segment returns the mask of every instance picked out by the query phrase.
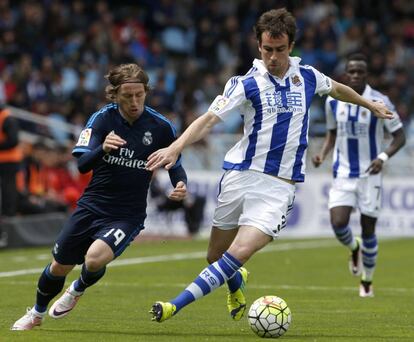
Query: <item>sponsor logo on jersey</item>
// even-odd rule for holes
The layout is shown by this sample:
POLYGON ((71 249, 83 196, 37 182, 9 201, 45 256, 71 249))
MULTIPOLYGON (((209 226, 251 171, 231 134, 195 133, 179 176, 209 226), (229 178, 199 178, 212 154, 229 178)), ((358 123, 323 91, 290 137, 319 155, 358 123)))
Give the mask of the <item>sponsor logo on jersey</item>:
POLYGON ((136 159, 131 159, 125 158, 121 156, 115 156, 108 154, 106 154, 103 158, 103 160, 107 163, 113 165, 117 165, 132 168, 140 169, 145 170, 147 162, 148 161, 136 159))
POLYGON ((144 136, 142 140, 143 144, 147 146, 153 143, 152 133, 148 131, 144 133, 144 136))
POLYGON ((76 146, 88 146, 89 144, 92 132, 92 130, 91 128, 87 128, 87 129, 82 130, 82 132, 81 132, 77 143, 76 146))

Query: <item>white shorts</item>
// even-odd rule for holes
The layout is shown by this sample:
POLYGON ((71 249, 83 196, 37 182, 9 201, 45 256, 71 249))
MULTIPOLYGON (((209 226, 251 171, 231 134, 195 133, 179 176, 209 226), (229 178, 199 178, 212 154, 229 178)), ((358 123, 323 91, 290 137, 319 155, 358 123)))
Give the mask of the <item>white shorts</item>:
POLYGON ((340 206, 348 206, 359 209, 362 215, 363 214, 367 216, 378 218, 380 212, 382 192, 382 179, 381 174, 377 174, 362 178, 338 178, 334 179, 332 187, 329 193, 329 209, 340 206))
POLYGON ((288 213, 292 210, 294 200, 296 187, 275 177, 256 171, 249 170, 243 171, 230 170, 225 173, 220 183, 218 202, 214 215, 213 224, 217 228, 225 230, 234 229, 242 225, 252 226, 259 229, 266 234, 276 239, 279 231, 285 227, 288 213))

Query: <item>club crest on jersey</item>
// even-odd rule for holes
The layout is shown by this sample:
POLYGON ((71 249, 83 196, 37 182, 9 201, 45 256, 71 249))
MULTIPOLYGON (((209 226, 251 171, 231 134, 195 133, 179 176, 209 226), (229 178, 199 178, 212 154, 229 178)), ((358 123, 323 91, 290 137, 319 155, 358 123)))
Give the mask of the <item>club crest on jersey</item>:
POLYGON ((367 112, 366 111, 362 111, 361 114, 361 116, 365 118, 367 116, 367 112))
POLYGON ((143 144, 147 146, 153 143, 152 133, 148 131, 144 133, 144 136, 142 140, 143 144))
POLYGON ((292 78, 292 83, 296 86, 298 87, 302 85, 302 83, 298 75, 294 75, 292 78))

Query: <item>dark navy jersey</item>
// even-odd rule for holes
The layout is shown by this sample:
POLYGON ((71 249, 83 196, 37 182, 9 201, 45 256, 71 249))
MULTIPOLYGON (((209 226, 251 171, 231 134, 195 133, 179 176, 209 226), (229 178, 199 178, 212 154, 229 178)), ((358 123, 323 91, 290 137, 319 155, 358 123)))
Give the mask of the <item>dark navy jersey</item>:
MULTIPOLYGON (((151 108, 146 106, 140 117, 131 125, 121 116, 117 104, 113 103, 105 106, 91 116, 80 136, 72 154, 78 157, 83 153, 94 150, 102 144, 108 134, 112 131, 126 141, 125 145, 104 155, 94 168, 92 178, 84 193, 78 201, 78 205, 98 214, 111 217, 137 219, 145 218, 146 212, 147 193, 153 173, 145 169, 148 156, 156 150, 169 146, 176 139, 176 133, 172 124, 163 116, 151 108)), ((180 158, 173 167, 178 167, 181 163, 180 158)))

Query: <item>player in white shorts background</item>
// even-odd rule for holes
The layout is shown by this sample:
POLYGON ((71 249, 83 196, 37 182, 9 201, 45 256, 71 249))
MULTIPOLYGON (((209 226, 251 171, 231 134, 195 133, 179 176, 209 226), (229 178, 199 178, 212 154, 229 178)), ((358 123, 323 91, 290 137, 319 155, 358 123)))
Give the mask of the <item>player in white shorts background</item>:
POLYGON ((373 89, 367 83, 368 70, 367 59, 363 54, 356 53, 348 57, 345 70, 349 86, 368 100, 384 103, 395 114, 392 120, 377 119, 368 109, 352 104, 339 101, 328 96, 325 106, 327 133, 320 153, 311 158, 317 168, 333 148, 333 182, 329 195, 329 207, 332 227, 338 240, 350 249, 351 253, 349 262, 350 272, 355 276, 361 276, 359 292, 361 297, 370 297, 374 295, 372 283, 377 258, 378 244, 375 229, 381 206, 382 178, 382 172, 383 164, 405 144, 405 136, 400 119, 388 97, 373 89), (354 237, 349 222, 351 213, 354 208, 358 208, 361 215, 361 239, 354 237), (384 142, 384 129, 392 135, 392 141, 386 149, 382 151, 382 146, 384 142))
POLYGON ((170 168, 184 147, 204 138, 214 125, 228 118, 232 111, 238 111, 244 122, 244 135, 226 154, 223 165, 226 172, 220 184, 220 191, 207 253, 207 260, 210 264, 175 298, 168 302, 157 301, 152 308, 153 320, 160 322, 169 319, 190 303, 210 293, 226 282, 228 286, 227 308, 233 320, 240 320, 246 308, 246 300, 243 292, 247 277, 247 272, 243 265, 258 251, 274 239, 286 223, 286 216, 293 204, 295 182, 304 182, 306 151, 308 140, 309 108, 314 96, 327 94, 368 108, 381 118, 392 118, 392 113, 382 104, 368 101, 347 86, 332 80, 312 67, 301 65, 299 57, 289 57, 295 44, 296 22, 292 14, 285 9, 269 10, 261 15, 255 27, 256 36, 261 59, 254 59, 252 68, 244 75, 232 77, 228 80, 222 95, 217 96, 206 113, 197 118, 173 144, 150 155, 146 166, 151 170, 163 166, 170 168))

